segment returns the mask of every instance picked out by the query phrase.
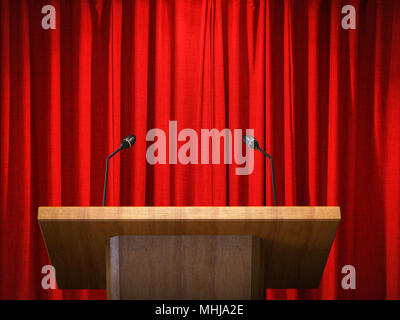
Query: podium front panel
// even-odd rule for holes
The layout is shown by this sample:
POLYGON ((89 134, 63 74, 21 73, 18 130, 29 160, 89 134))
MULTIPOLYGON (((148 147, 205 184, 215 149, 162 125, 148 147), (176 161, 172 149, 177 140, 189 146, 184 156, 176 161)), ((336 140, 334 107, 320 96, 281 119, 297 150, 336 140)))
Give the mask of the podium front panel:
POLYGON ((340 220, 340 207, 39 207, 38 219, 49 257, 56 270, 56 278, 59 289, 106 289, 106 271, 105 250, 110 238, 119 235, 138 235, 142 236, 181 235, 247 235, 261 238, 263 243, 265 264, 265 288, 313 288, 318 287, 340 220))

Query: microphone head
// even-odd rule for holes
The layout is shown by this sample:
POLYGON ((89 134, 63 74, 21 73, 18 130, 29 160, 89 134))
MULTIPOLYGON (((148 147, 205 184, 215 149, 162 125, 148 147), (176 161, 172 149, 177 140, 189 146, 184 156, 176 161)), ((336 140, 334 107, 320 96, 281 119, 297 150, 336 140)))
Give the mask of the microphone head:
POLYGON ((250 135, 245 135, 243 138, 244 143, 250 148, 254 149, 258 149, 259 147, 258 141, 252 136, 250 135))
POLYGON ((127 149, 131 147, 132 147, 136 140, 136 136, 134 135, 128 135, 128 136, 124 138, 121 142, 120 147, 122 149, 127 149))

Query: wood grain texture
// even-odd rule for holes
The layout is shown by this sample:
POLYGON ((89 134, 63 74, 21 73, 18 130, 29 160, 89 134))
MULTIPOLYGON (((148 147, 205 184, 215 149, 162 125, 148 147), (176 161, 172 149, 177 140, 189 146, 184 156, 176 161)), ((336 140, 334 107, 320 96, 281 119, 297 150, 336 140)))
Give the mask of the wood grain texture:
POLYGON ((228 300, 235 299, 263 299, 264 295, 262 276, 265 270, 260 263, 262 254, 261 239, 249 236, 118 236, 110 239, 110 253, 107 270, 107 290, 109 299, 159 300, 174 299, 228 300))
POLYGON ((40 207, 38 220, 51 262, 56 269, 56 279, 60 289, 106 289, 106 274, 105 251, 110 238, 119 235, 249 235, 261 238, 264 252, 265 268, 264 286, 270 288, 314 288, 318 286, 340 219, 340 207, 40 207))
POLYGON ((325 220, 330 219, 340 219, 340 211, 339 207, 320 207, 316 206, 312 207, 307 206, 287 207, 259 207, 255 206, 251 207, 247 206, 223 207, 188 206, 174 207, 163 206, 165 207, 40 207, 38 216, 39 220, 118 220, 182 220, 205 220, 209 219, 214 220, 221 220, 225 219, 230 220, 238 219, 243 220, 273 220, 277 219, 282 220, 321 219, 325 220))

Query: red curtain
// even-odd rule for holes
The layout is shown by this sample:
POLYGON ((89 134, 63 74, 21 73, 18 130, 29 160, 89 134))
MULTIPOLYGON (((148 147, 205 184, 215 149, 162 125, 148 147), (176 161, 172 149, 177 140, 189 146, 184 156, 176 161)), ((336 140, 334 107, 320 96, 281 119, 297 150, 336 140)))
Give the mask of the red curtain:
POLYGON ((272 205, 269 164, 260 152, 255 154, 254 172, 248 176, 235 175, 235 165, 151 164, 146 163, 146 132, 154 127, 168 132, 168 121, 177 120, 179 130, 190 127, 200 133, 201 128, 254 129, 256 138, 274 158, 278 205, 337 205, 341 206, 342 220, 319 288, 311 290, 267 290, 267 299, 334 299, 339 298, 400 299, 400 1, 304 1, 175 0, 139 1, 105 0, 101 1, 1 0, 0 17, 1 74, 0 79, 0 179, 0 299, 67 299, 106 298, 105 291, 81 291, 43 290, 41 268, 49 262, 37 221, 38 206, 100 206, 106 157, 117 148, 122 137, 132 133, 138 137, 135 147, 113 158, 110 169, 108 203, 115 206, 190 205, 272 205), (357 11, 355 31, 341 28, 342 6, 352 4, 357 11), (56 30, 43 30, 41 23, 43 6, 49 4, 56 8, 56 30), (353 265, 356 269, 356 290, 344 290, 341 285, 343 265, 353 265))

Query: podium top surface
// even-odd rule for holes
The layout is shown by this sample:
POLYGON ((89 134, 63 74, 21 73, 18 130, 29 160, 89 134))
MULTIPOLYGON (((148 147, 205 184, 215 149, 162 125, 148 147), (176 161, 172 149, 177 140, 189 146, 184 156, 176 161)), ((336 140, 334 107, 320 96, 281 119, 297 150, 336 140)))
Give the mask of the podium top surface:
POLYGON ((150 220, 245 220, 333 220, 340 219, 340 208, 336 206, 331 206, 327 207, 321 206, 272 207, 250 206, 213 207, 201 206, 183 206, 179 207, 164 206, 160 207, 39 207, 38 220, 77 220, 150 220))
POLYGON ((111 237, 121 235, 144 236, 148 235, 157 236, 167 235, 204 236, 246 235, 260 238, 264 243, 269 266, 272 282, 265 283, 277 288, 308 288, 317 287, 340 221, 340 207, 334 207, 196 207, 190 207, 39 207, 38 220, 50 260, 56 271, 56 279, 60 289, 102 289, 106 287, 105 249, 111 237))

